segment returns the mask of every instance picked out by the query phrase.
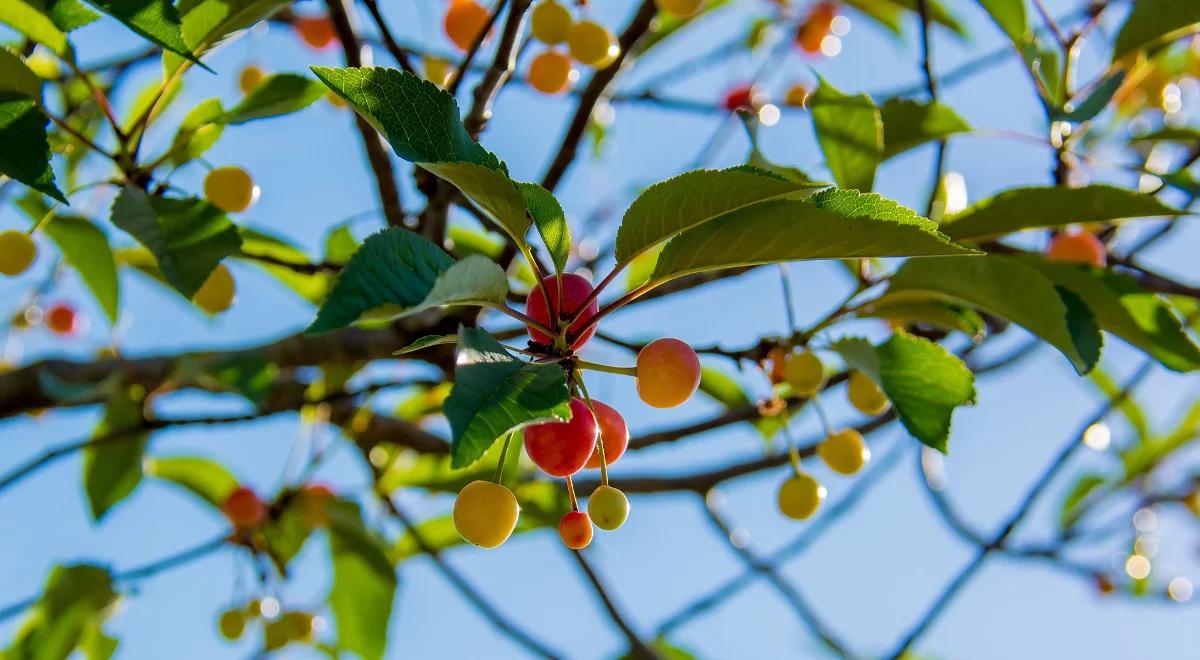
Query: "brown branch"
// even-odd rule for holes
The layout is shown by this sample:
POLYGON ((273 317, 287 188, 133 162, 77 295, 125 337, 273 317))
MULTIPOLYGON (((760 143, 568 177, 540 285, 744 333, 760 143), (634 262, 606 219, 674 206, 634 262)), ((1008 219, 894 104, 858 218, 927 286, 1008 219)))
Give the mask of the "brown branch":
POLYGON ((617 607, 605 586, 593 568, 580 551, 574 550, 567 551, 574 557, 582 572, 587 578, 612 621, 622 633, 630 644, 629 652, 625 657, 634 658, 641 660, 661 658, 661 656, 648 646, 637 634, 617 607))
POLYGON ((408 55, 408 50, 401 46, 396 40, 385 20, 378 5, 377 0, 361 0, 367 8, 379 32, 385 48, 393 57, 402 70, 412 73, 416 73, 408 55))
MULTIPOLYGON (((378 192, 385 217, 390 227, 403 227, 405 215, 396 181, 394 168, 386 146, 377 132, 361 115, 354 113, 354 120, 363 143, 370 166, 376 180, 378 192)), ((343 50, 345 60, 348 66, 359 67, 363 66, 362 45, 355 32, 349 18, 346 0, 325 0, 329 10, 329 15, 343 50)))

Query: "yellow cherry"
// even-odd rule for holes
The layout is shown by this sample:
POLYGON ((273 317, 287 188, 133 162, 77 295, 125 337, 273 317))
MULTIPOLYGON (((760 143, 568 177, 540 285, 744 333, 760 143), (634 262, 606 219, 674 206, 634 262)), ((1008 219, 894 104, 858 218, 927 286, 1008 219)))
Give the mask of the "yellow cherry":
POLYGON ((588 502, 588 512, 596 527, 609 531, 615 530, 622 526, 628 517, 630 506, 627 498, 622 491, 607 485, 600 485, 590 496, 588 502))
POLYGON ((850 403, 857 409, 865 414, 873 416, 880 415, 889 409, 890 403, 886 396, 877 384, 867 375, 858 371, 852 371, 849 377, 847 392, 850 403))
POLYGON ((654 0, 659 11, 681 18, 685 18, 693 16, 700 12, 704 4, 704 0, 654 0))
POLYGON ((205 195, 209 202, 221 210, 228 212, 241 212, 250 207, 257 199, 259 195, 259 189, 254 183, 248 172, 241 168, 232 166, 211 169, 204 182, 205 195))
POLYGON ((519 506, 514 494, 506 487, 492 482, 477 480, 466 485, 459 493, 455 501, 453 516, 455 528, 466 541, 482 548, 496 548, 507 540, 515 528, 519 512, 519 506))
POLYGON ((234 301, 235 293, 235 282, 228 268, 223 264, 219 263, 193 297, 193 302, 204 311, 213 315, 218 314, 228 309, 234 301))
POLYGON ((37 245, 27 233, 15 230, 6 230, 0 233, 0 272, 7 276, 16 276, 24 272, 32 265, 37 255, 37 245))
POLYGON ((639 351, 636 363, 636 387, 641 400, 656 408, 670 408, 680 405, 689 399, 698 387, 701 377, 701 366, 695 351, 686 343, 681 340, 672 338, 662 338, 649 343, 639 351))
POLYGON ((248 65, 241 70, 238 77, 239 88, 243 94, 248 94, 264 80, 265 74, 262 69, 254 65, 248 65))
POLYGON ((795 394, 802 397, 810 398, 819 391, 825 382, 825 370, 820 358, 810 351, 788 355, 785 364, 785 378, 795 394))
POLYGON ((570 53, 572 57, 583 65, 598 68, 604 68, 613 62, 620 53, 620 48, 613 34, 604 26, 594 21, 586 20, 578 22, 572 27, 567 40, 570 53))
POLYGON ((780 510, 785 516, 797 520, 807 519, 817 511, 826 494, 826 489, 822 486, 811 476, 802 472, 790 477, 781 484, 778 493, 778 505, 780 510))
POLYGON ((807 88, 801 84, 794 84, 786 90, 785 99, 785 104, 792 107, 798 107, 802 108, 806 106, 809 93, 807 88))
POLYGON ((817 453, 830 469, 841 474, 850 475, 859 471, 870 460, 870 451, 866 444, 862 435, 854 429, 846 429, 835 433, 824 440, 817 448, 817 453))
POLYGON ((545 0, 534 7, 531 14, 531 30, 534 38, 548 45, 556 45, 565 42, 570 34, 573 23, 573 18, 569 9, 554 0, 545 0))
POLYGON ((246 624, 246 614, 240 610, 235 609, 231 609, 223 612, 220 616, 218 622, 219 631, 223 637, 229 640, 236 640, 240 638, 244 632, 246 624))

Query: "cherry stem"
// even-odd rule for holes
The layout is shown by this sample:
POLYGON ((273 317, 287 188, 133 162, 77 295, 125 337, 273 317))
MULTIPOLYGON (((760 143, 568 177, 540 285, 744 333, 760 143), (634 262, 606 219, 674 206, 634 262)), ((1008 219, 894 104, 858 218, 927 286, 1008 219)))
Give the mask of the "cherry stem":
POLYGON ((490 304, 485 306, 505 314, 519 321, 550 336, 554 336, 555 332, 546 326, 524 314, 503 304, 490 304))
MULTIPOLYGON (((598 428, 597 435, 597 447, 599 452, 601 476, 601 485, 608 486, 608 478, 606 454, 603 441, 603 434, 598 428)), ((577 383, 584 398, 585 403, 595 418, 599 427, 599 421, 595 411, 594 404, 583 381, 582 376, 577 371, 572 374, 573 379, 577 383)))
POLYGON ((497 484, 501 484, 505 467, 507 454, 513 437, 516 431, 508 433, 505 439, 498 460, 497 466, 493 476, 492 481, 497 484))
POLYGON ((581 360, 577 360, 576 365, 578 368, 609 373, 636 377, 637 373, 636 366, 624 367, 609 365, 581 360))
POLYGON ((819 418, 826 433, 827 437, 835 435, 834 429, 824 409, 820 402, 820 396, 819 392, 814 392, 810 400, 819 418))
POLYGON ((663 282, 647 282, 600 309, 596 314, 587 319, 577 331, 572 333, 574 336, 582 336, 591 328, 597 324, 603 317, 622 307, 648 292, 663 282))
POLYGON ((801 458, 794 439, 790 431, 790 415, 786 407, 780 413, 783 423, 782 428, 785 438, 789 460, 795 475, 798 476, 802 473, 801 464, 801 458))
POLYGON ((591 302, 597 299, 600 294, 615 278, 625 267, 626 263, 618 263, 596 286, 580 304, 578 309, 586 309, 591 302))
POLYGON ((579 510, 578 502, 571 476, 567 476, 565 479, 566 486, 569 497, 571 503, 572 511, 578 512, 579 510))

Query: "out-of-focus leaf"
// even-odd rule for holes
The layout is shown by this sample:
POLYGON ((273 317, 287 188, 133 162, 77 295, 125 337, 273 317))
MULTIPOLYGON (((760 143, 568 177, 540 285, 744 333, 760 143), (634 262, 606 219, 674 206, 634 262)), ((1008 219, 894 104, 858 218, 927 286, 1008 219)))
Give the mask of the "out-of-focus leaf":
POLYGON ((64 203, 67 199, 55 184, 53 171, 50 164, 50 150, 46 129, 49 118, 38 108, 36 99, 15 92, 0 92, 0 173, 64 203))
POLYGON ((5 657, 40 660, 66 659, 88 639, 89 629, 100 625, 117 599, 112 577, 107 569, 89 564, 55 565, 49 574, 42 595, 30 609, 30 613, 14 644, 5 657))
POLYGON ((885 295, 856 311, 857 316, 883 319, 905 323, 924 323, 949 331, 958 330, 973 338, 980 338, 986 329, 983 319, 977 312, 964 306, 948 302, 932 297, 923 299, 912 296, 895 296, 885 295))
POLYGON ((1189 0, 1138 0, 1133 5, 1115 40, 1112 59, 1116 61, 1135 50, 1153 50, 1157 47, 1184 35, 1200 30, 1200 4, 1189 0))
POLYGON ((327 89, 323 83, 299 74, 289 73, 278 73, 270 75, 252 89, 241 101, 222 116, 221 121, 227 124, 241 124, 254 120, 290 114, 305 108, 326 95, 327 89))
POLYGON ((1092 473, 1087 473, 1080 476, 1067 492, 1060 505, 1058 519, 1060 528, 1067 528, 1076 522, 1079 506, 1086 500, 1089 495, 1106 482, 1106 478, 1100 474, 1092 473))
POLYGON ((382 539, 365 525, 358 505, 344 500, 337 500, 329 504, 330 521, 328 536, 333 565, 333 584, 329 597, 329 603, 335 617, 339 646, 355 653, 364 660, 381 660, 386 649, 389 623, 397 582, 395 573, 387 555, 387 548, 382 539))
POLYGON ((270 261, 275 261, 302 266, 311 265, 311 260, 302 250, 280 238, 249 227, 242 227, 240 231, 242 238, 241 254, 250 257, 246 261, 262 269, 310 304, 319 305, 324 301, 333 283, 334 275, 327 271, 306 272, 270 261), (252 257, 264 257, 271 260, 256 259, 252 257))
POLYGON ((190 110, 182 120, 168 152, 168 158, 172 165, 178 167, 201 156, 218 141, 224 131, 224 124, 218 121, 225 112, 219 99, 213 98, 202 102, 190 110))
POLYGON ((98 521, 113 507, 130 494, 141 481, 143 474, 143 453, 149 436, 147 432, 134 430, 144 423, 143 405, 144 393, 138 388, 127 387, 118 389, 108 400, 103 419, 93 433, 93 441, 83 449, 83 481, 93 518, 98 521))
POLYGON ((216 508, 220 507, 228 497, 239 485, 238 479, 222 465, 214 460, 198 456, 170 456, 149 458, 145 463, 145 471, 148 476, 169 482, 179 486, 216 508))
POLYGON ((1025 0, 976 0, 987 12, 1004 33, 1015 43, 1019 44, 1024 42, 1028 29, 1025 0))
POLYGON ((846 95, 822 79, 809 100, 816 136, 832 175, 839 186, 869 192, 873 186, 876 170, 883 156, 884 144, 884 129, 879 108, 867 94, 846 95))
POLYGON ((95 224, 84 218, 72 216, 57 216, 42 225, 40 231, 51 238, 59 248, 68 264, 72 266, 96 299, 110 322, 115 323, 119 307, 119 286, 115 258, 106 236, 95 224))
POLYGON ((1087 98, 1076 104, 1068 106, 1061 111, 1055 110, 1051 112, 1051 119, 1055 121, 1083 122, 1091 120, 1102 112, 1111 100, 1126 78, 1126 71, 1116 71, 1105 78, 1091 93, 1087 98))
POLYGON ((971 126, 950 107, 941 103, 923 103, 911 100, 894 98, 886 101, 880 109, 884 133, 882 158, 887 159, 928 142, 944 138, 950 135, 971 131, 971 126))
MULTIPOLYGON (((702 367, 699 391, 713 399, 727 408, 741 408, 755 404, 735 379, 727 373, 711 366, 706 365, 702 367)), ((755 417, 752 423, 764 438, 769 440, 775 436, 783 426, 782 418, 778 417, 755 417)))

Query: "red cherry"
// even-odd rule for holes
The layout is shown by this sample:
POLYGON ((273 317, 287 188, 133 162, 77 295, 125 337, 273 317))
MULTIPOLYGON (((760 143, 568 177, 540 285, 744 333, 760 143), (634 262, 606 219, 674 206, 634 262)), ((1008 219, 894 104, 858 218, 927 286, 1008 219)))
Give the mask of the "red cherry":
POLYGON ((592 523, 587 513, 580 511, 571 511, 564 515, 559 524, 560 537, 568 548, 575 550, 586 548, 591 542, 593 535, 592 523))
POLYGON ((267 517, 267 507, 253 490, 244 486, 240 486, 228 495, 221 508, 233 525, 239 529, 246 529, 255 527, 262 523, 267 517))
POLYGON ((301 16, 294 19, 293 26, 305 44, 315 50, 322 50, 333 44, 336 38, 336 32, 332 22, 328 16, 301 16))
MULTIPOLYGON (((568 329, 570 333, 578 332, 589 319, 598 312, 599 307, 598 300, 594 299, 581 311, 578 306, 591 294, 593 288, 588 279, 578 274, 567 273, 562 275, 562 309, 576 318, 568 329)), ((526 313, 532 319, 550 327, 549 309, 541 287, 534 287, 527 296, 526 313)), ((558 281, 552 274, 543 280, 556 312, 559 308, 559 296, 558 281)), ((530 327, 528 331, 532 340, 541 344, 553 345, 553 339, 542 332, 530 327)), ((595 334, 597 326, 593 325, 573 342, 572 348, 578 350, 595 334)))
MULTIPOLYGON (((607 465, 611 466, 622 456, 628 446, 629 436, 627 424, 619 412, 606 404, 593 400, 593 405, 601 436, 607 465)), ((585 467, 592 469, 599 468, 601 464, 600 457, 600 447, 598 443, 596 448, 585 467)))
POLYGON ((549 475, 557 477, 570 476, 582 468, 595 451, 599 428, 595 417, 584 402, 576 397, 570 400, 571 419, 565 422, 555 421, 533 424, 524 429, 525 448, 531 460, 543 471, 549 475))
POLYGON ((753 97, 754 89, 752 85, 747 83, 738 85, 728 91, 723 102, 723 106, 727 111, 732 112, 742 110, 753 111, 753 97))
POLYGON ((326 509, 327 503, 335 497, 335 493, 328 485, 321 483, 310 483, 302 486, 298 493, 302 516, 307 525, 311 527, 322 527, 328 524, 328 513, 326 509))
POLYGON ((71 305, 64 303, 57 303, 49 308, 45 314, 44 321, 47 327, 53 332, 60 335, 74 335, 79 329, 79 318, 77 312, 71 305))

